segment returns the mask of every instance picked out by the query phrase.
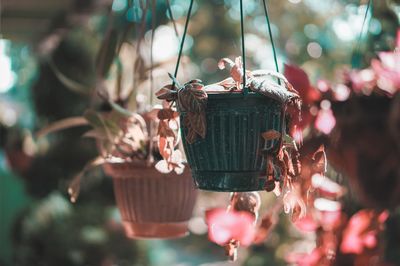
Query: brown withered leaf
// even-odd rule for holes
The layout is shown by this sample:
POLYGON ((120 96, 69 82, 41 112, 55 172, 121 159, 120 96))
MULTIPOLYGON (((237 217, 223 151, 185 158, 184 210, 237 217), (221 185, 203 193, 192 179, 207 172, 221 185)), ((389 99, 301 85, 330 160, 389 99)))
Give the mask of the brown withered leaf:
POLYGON ((158 119, 163 120, 168 120, 176 118, 179 116, 179 113, 171 109, 160 109, 157 115, 158 119))
POLYGON ((257 220, 260 207, 261 203, 261 199, 259 193, 257 192, 236 192, 231 195, 230 204, 230 208, 231 208, 236 211, 244 211, 248 212, 252 215, 254 216, 255 220, 257 220))
POLYGON ((179 90, 178 95, 178 105, 180 110, 189 112, 198 113, 202 113, 205 111, 207 100, 207 94, 204 89, 204 86, 200 83, 187 83, 183 88, 179 90))
POLYGON ((188 128, 189 132, 187 135, 186 140, 187 138, 188 143, 193 143, 196 139, 197 135, 204 139, 206 135, 206 120, 205 113, 198 113, 188 112, 185 117, 184 121, 184 125, 188 128))
POLYGON ((190 127, 188 127, 188 132, 186 136, 186 141, 190 144, 194 143, 196 139, 197 135, 195 131, 190 127))
POLYGON ((273 130, 271 130, 264 132, 261 134, 263 138, 267 141, 277 139, 281 137, 281 133, 278 131, 271 129, 273 130))
POLYGON ((157 135, 159 136, 158 143, 158 148, 161 155, 164 159, 168 161, 170 157, 174 150, 174 143, 176 139, 176 136, 173 130, 169 127, 168 123, 169 122, 165 120, 161 120, 159 124, 158 129, 157 135))
POLYGON ((175 101, 178 97, 177 93, 176 86, 173 87, 170 83, 170 85, 165 86, 159 90, 155 93, 156 97, 161 100, 171 101, 175 101))
POLYGON ((321 145, 318 150, 314 153, 312 158, 313 162, 313 163, 312 167, 315 172, 323 174, 327 171, 327 160, 324 145, 321 145))

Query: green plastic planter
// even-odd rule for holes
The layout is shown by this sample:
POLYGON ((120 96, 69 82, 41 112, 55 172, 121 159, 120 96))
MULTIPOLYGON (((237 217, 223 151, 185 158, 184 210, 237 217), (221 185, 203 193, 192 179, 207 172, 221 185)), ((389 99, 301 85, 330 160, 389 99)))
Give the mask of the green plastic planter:
MULTIPOLYGON (((260 133, 273 129, 281 132, 281 106, 277 101, 253 92, 246 95, 239 93, 208 94, 208 99, 206 112, 207 130, 205 139, 199 138, 192 144, 186 143, 187 128, 181 123, 183 144, 196 186, 201 189, 215 191, 226 191, 231 192, 263 190, 266 179, 265 172, 265 161, 261 150, 273 148, 279 141, 265 141, 260 133)), ((185 116, 185 112, 181 112, 181 122, 185 116)))

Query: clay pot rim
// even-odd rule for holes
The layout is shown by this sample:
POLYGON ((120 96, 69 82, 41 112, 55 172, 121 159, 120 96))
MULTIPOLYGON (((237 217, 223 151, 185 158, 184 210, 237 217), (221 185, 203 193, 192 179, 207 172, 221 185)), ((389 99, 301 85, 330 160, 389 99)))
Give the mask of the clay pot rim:
POLYGON ((168 173, 162 173, 158 171, 155 167, 156 162, 149 165, 146 160, 134 160, 130 161, 110 162, 103 163, 103 167, 105 173, 113 178, 121 178, 121 176, 131 176, 131 172, 133 171, 137 173, 137 177, 132 176, 134 178, 142 178, 138 175, 142 170, 144 174, 140 176, 145 175, 145 178, 154 178, 152 179, 161 178, 177 178, 175 177, 186 178, 191 177, 190 167, 186 162, 184 163, 185 167, 183 173, 178 175, 174 170, 168 173))

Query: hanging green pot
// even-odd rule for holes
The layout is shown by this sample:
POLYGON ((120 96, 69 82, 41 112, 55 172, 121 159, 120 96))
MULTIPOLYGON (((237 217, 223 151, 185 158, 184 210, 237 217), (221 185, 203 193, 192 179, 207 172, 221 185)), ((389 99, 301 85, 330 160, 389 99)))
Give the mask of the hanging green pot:
MULTIPOLYGON (((233 93, 209 94, 205 113, 207 128, 205 138, 198 138, 190 145, 187 140, 188 129, 185 123, 181 123, 183 143, 187 159, 192 171, 192 175, 198 188, 207 190, 220 191, 254 191, 263 189, 266 179, 264 171, 265 167, 265 160, 262 150, 271 149, 278 144, 278 140, 265 141, 261 134, 272 129, 279 132, 283 129, 281 124, 282 110, 280 102, 253 92, 246 95, 242 93, 233 93)), ((186 112, 181 112, 181 121, 185 121, 186 112)))
POLYGON ((174 74, 169 76, 173 79, 173 84, 161 88, 156 94, 159 99, 169 101, 175 101, 180 115, 183 146, 197 187, 205 190, 238 192, 263 190, 266 182, 266 157, 274 154, 278 151, 284 135, 285 111, 286 106, 289 102, 296 103, 300 102, 298 94, 283 76, 278 73, 278 64, 269 23, 268 13, 264 1, 264 9, 270 34, 276 68, 276 72, 262 70, 253 72, 246 70, 245 54, 243 0, 239 1, 240 9, 242 52, 242 58, 237 57, 234 62, 226 57, 217 64, 221 70, 229 65, 231 77, 213 85, 217 90, 208 90, 199 79, 191 80, 182 87, 176 79, 194 0, 190 0, 189 7, 174 74), (263 138, 263 133, 272 132, 278 137, 272 139, 263 138))

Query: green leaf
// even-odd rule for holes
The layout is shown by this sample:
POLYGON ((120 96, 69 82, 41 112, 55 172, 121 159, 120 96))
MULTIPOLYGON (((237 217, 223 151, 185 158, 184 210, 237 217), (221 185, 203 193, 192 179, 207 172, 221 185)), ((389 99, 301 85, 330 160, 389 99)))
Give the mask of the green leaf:
POLYGON ((120 130, 121 130, 119 126, 116 122, 109 118, 103 118, 101 114, 96 112, 92 110, 87 110, 84 114, 84 116, 89 122, 96 130, 103 130, 108 139, 111 141, 119 134, 120 130))
POLYGON ((120 105, 112 101, 109 101, 109 103, 113 109, 114 110, 120 114, 126 117, 128 117, 132 116, 132 112, 127 109, 126 109, 120 105))

